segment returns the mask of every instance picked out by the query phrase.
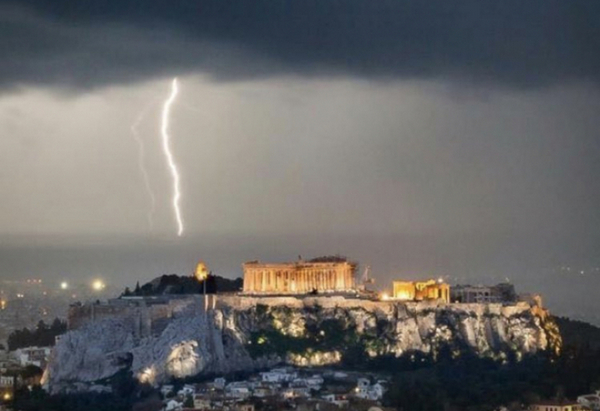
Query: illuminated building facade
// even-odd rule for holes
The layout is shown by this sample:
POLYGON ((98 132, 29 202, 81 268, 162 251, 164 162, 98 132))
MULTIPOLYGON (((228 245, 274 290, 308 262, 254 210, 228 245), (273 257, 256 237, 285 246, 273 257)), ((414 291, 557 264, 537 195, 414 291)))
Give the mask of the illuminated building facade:
POLYGON ((256 261, 243 264, 244 278, 243 292, 249 294, 300 294, 314 292, 322 293, 355 291, 355 275, 356 265, 341 258, 322 258, 306 262, 300 261, 293 263, 261 263, 256 261))
POLYGON ((436 282, 435 280, 428 280, 430 281, 418 282, 394 281, 393 284, 393 294, 392 298, 397 300, 412 301, 435 300, 440 300, 448 303, 450 300, 450 288, 448 284, 436 282))

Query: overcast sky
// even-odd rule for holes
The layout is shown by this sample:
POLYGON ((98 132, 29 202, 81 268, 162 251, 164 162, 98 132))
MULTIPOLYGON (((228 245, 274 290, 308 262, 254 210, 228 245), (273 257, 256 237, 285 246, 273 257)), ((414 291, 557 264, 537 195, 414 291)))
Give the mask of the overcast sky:
POLYGON ((491 1, 305 0, 100 1, 34 0, 0 2, 0 275, 9 278, 34 274, 52 279, 104 276, 107 280, 129 285, 167 272, 188 273, 200 258, 221 275, 240 276, 240 263, 249 259, 282 261, 337 252, 371 265, 382 289, 394 278, 444 276, 454 282, 491 283, 508 278, 523 290, 544 292, 551 310, 596 321, 600 303, 578 299, 583 291, 600 285, 600 183, 600 2, 571 0, 491 1), (160 111, 175 76, 181 88, 171 115, 172 148, 181 176, 184 236, 178 239, 171 201, 173 188, 160 140, 160 111), (154 208, 140 169, 140 148, 130 128, 136 122, 151 190, 155 196, 154 208))

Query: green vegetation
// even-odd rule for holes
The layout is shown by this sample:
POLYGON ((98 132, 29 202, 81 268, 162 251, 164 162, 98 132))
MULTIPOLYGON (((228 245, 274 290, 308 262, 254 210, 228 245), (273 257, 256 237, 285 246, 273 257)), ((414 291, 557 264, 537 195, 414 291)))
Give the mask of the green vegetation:
POLYGON ((13 351, 20 348, 35 346, 42 347, 54 346, 56 336, 60 335, 66 332, 67 328, 67 323, 57 318, 49 325, 45 324, 44 321, 40 321, 34 331, 27 328, 16 330, 10 334, 7 340, 9 350, 13 351))
POLYGON ((573 320, 563 317, 553 317, 559 328, 560 329, 564 345, 569 346, 598 349, 600 348, 600 328, 594 326, 590 324, 581 321, 573 320))
POLYGON ((19 370, 19 374, 22 379, 22 380, 27 381, 32 379, 41 378, 43 374, 44 370, 41 368, 35 365, 31 364, 27 365, 23 368, 19 370))
POLYGON ((311 351, 330 351, 337 350, 344 351, 359 343, 359 338, 354 327, 342 318, 318 320, 321 307, 317 306, 311 308, 307 319, 315 317, 315 321, 307 321, 304 328, 304 334, 300 336, 293 336, 286 333, 291 320, 292 310, 288 307, 270 308, 264 305, 260 304, 255 307, 257 322, 264 325, 263 329, 251 333, 250 340, 247 345, 250 355, 254 358, 275 354, 283 357, 286 353, 301 354, 311 351), (280 326, 276 326, 279 322, 280 326))
POLYGON ((206 280, 206 291, 202 282, 198 281, 194 276, 179 276, 174 273, 169 275, 163 275, 141 286, 137 283, 133 291, 127 286, 121 295, 125 297, 138 296, 151 296, 181 294, 202 294, 205 290, 207 294, 215 294, 219 292, 236 292, 241 290, 243 286, 243 280, 239 278, 233 280, 210 274, 206 280))
POLYGON ((410 353, 400 358, 379 358, 371 363, 371 368, 390 372, 393 376, 393 382, 385 398, 385 403, 401 410, 427 411, 444 409, 467 410, 493 410, 502 404, 510 409, 520 409, 521 404, 528 404, 541 399, 560 398, 574 399, 579 395, 600 389, 600 348, 590 348, 588 343, 580 344, 583 336, 593 332, 600 332, 598 328, 586 324, 581 327, 575 326, 569 330, 573 334, 566 338, 561 352, 557 356, 553 353, 539 353, 535 355, 526 356, 519 361, 515 356, 510 356, 504 361, 498 361, 487 358, 481 358, 466 350, 461 350, 460 356, 453 356, 447 348, 440 350, 436 359, 429 355, 414 353, 410 353))
MULTIPOLYGON (((354 323, 341 314, 332 318, 321 320, 322 307, 316 306, 307 308, 306 322, 303 335, 299 336, 289 335, 288 330, 291 322, 292 310, 288 307, 271 308, 260 304, 255 307, 257 323, 262 324, 262 329, 251 333, 249 341, 246 348, 253 358, 258 358, 263 356, 276 355, 283 357, 288 353, 301 355, 306 353, 340 351, 343 356, 342 360, 344 365, 354 368, 364 366, 369 362, 369 358, 365 356, 365 352, 382 352, 385 345, 379 335, 364 333, 358 334, 354 323)), ((387 321, 382 321, 377 325, 383 328, 388 326, 387 321)))
POLYGON ((31 391, 23 388, 16 391, 12 408, 25 411, 130 411, 137 404, 143 403, 147 400, 152 400, 156 395, 155 390, 149 386, 139 384, 133 379, 130 371, 121 371, 108 380, 112 389, 112 393, 97 393, 91 392, 83 393, 50 395, 36 385, 31 391))
POLYGON ((354 330, 347 328, 338 320, 326 320, 318 324, 313 324, 307 325, 305 335, 298 337, 284 334, 281 330, 270 327, 263 330, 251 333, 250 341, 247 346, 248 351, 253 358, 275 354, 283 356, 287 353, 301 354, 310 350, 317 351, 328 351, 345 349, 356 343, 356 334, 354 330))

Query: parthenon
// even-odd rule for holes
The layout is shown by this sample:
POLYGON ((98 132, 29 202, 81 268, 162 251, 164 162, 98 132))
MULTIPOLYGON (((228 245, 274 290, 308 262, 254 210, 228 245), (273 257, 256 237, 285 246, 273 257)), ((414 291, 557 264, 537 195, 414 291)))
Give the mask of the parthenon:
POLYGON ((291 263, 262 263, 255 261, 243 264, 244 278, 243 292, 249 294, 298 294, 314 292, 347 292, 355 289, 355 276, 356 264, 352 263, 340 258, 336 258, 329 261, 325 258, 306 262, 302 261, 291 263))

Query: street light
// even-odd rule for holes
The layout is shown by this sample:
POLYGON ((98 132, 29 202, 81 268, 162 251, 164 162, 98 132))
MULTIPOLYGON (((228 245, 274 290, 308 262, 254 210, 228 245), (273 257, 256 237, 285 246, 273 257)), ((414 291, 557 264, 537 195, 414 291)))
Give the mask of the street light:
POLYGON ((92 284, 92 288, 97 291, 103 290, 105 287, 105 285, 103 281, 98 279, 99 280, 95 280, 92 284))

